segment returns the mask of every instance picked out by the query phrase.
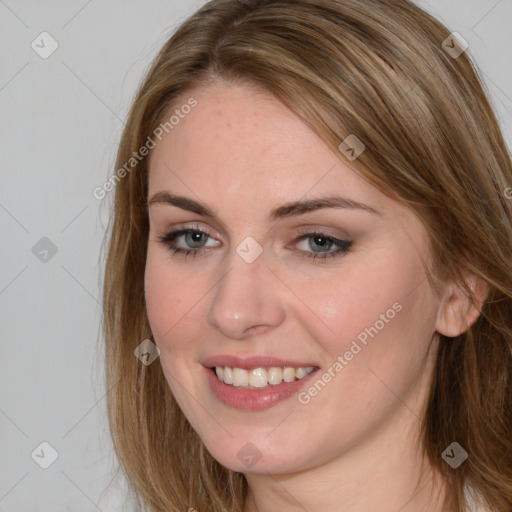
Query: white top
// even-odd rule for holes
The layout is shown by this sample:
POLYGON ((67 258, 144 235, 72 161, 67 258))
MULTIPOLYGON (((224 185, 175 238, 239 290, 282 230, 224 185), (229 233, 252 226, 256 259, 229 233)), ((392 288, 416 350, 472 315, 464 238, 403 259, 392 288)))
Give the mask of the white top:
POLYGON ((477 496, 472 496, 477 493, 472 490, 471 486, 467 483, 464 488, 465 494, 468 501, 468 507, 467 512, 490 512, 483 504, 481 498, 477 496))

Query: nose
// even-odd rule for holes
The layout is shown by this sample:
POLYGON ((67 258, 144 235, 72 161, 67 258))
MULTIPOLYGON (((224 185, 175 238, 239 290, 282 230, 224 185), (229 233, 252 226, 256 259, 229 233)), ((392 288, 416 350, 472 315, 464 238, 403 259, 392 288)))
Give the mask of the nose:
POLYGON ((234 253, 230 259, 229 269, 216 286, 207 315, 208 323, 227 337, 234 339, 244 339, 252 334, 278 327, 285 319, 285 311, 283 299, 283 285, 276 276, 266 265, 263 260, 263 255, 253 262, 248 263, 234 253))

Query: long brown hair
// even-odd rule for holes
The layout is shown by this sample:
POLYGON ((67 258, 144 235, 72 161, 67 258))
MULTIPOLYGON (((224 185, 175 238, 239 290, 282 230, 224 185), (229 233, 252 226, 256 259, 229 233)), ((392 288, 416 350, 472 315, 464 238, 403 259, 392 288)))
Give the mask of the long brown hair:
POLYGON ((241 511, 247 491, 245 476, 226 469, 211 457, 175 402, 159 364, 143 365, 133 354, 137 346, 152 335, 146 314, 143 284, 148 233, 147 195, 148 185, 148 158, 133 158, 172 108, 196 86, 206 85, 211 78, 248 83, 265 89, 298 114, 335 152, 348 134, 355 134, 367 148, 351 166, 389 196, 408 205, 419 216, 428 231, 434 264, 432 284, 456 278, 469 294, 473 293, 462 278, 466 269, 486 282, 490 290, 477 321, 462 335, 452 338, 441 336, 432 387, 421 434, 423 454, 446 478, 445 510, 463 512, 467 507, 464 490, 469 485, 494 512, 511 512, 512 508, 512 201, 505 192, 512 186, 511 158, 475 65, 447 28, 408 0, 212 0, 181 24, 156 57, 136 95, 120 142, 116 164, 115 200, 109 232, 103 298, 108 410, 111 434, 120 465, 131 484, 139 504, 154 512, 187 511, 191 506, 200 512, 241 511), (440 455, 454 440, 470 454, 459 468, 453 470, 440 455))

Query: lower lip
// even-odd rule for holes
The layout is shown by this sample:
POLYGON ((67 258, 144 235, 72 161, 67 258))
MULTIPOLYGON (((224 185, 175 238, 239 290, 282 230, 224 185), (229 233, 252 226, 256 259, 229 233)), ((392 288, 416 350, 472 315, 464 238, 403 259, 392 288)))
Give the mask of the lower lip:
POLYGON ((263 410, 271 407, 287 399, 296 394, 305 383, 315 375, 318 369, 316 369, 301 379, 291 382, 283 382, 277 385, 270 385, 269 387, 260 389, 247 389, 243 387, 237 387, 223 383, 210 368, 205 368, 209 384, 214 394, 220 401, 229 406, 237 409, 252 410, 263 410))

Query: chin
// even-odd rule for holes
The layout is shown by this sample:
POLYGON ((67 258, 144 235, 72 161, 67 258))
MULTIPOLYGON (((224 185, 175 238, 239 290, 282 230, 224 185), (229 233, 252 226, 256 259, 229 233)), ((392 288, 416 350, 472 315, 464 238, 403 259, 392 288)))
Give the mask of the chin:
POLYGON ((214 459, 229 470, 246 474, 259 474, 263 475, 274 474, 285 474, 297 472, 314 466, 314 463, 308 464, 308 457, 299 441, 293 443, 290 448, 284 447, 279 439, 274 439, 274 443, 264 443, 264 436, 269 435, 267 432, 260 437, 263 442, 254 441, 236 440, 229 439, 225 444, 214 443, 214 449, 210 450, 206 442, 205 445, 214 459), (297 449, 300 449, 300 459, 297 459, 297 449))

